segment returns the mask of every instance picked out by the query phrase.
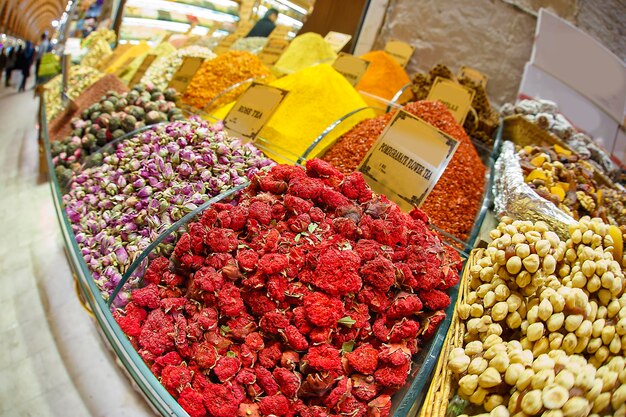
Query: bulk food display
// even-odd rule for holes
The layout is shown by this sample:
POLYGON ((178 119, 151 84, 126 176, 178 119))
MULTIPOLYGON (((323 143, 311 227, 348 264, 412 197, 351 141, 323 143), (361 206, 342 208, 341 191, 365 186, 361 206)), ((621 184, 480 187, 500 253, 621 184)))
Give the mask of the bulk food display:
MULTIPOLYGON (((559 112, 557 102, 525 99, 496 109, 490 102, 484 85, 439 64, 426 73, 409 73, 388 53, 378 49, 359 56, 370 64, 355 87, 331 65, 338 56, 319 33, 296 35, 272 67, 258 57, 268 38, 239 38, 228 51, 215 55, 216 37, 185 34, 186 43, 167 40, 124 47, 104 69, 104 59, 114 53, 115 32, 99 29, 81 43, 88 53, 67 74, 69 101, 62 99, 62 74, 44 85, 41 116, 42 136, 54 202, 69 258, 80 290, 120 364, 156 412, 163 416, 220 417, 302 417, 587 416, 626 415, 626 260, 623 244, 626 233, 626 190, 617 182, 623 170, 595 140, 577 129, 559 112), (359 167, 399 111, 408 113, 460 143, 421 206, 403 211, 392 196, 375 194, 359 167), (242 138, 226 116, 231 112, 262 118, 265 102, 234 106, 254 81, 287 92, 253 138, 242 138), (437 76, 474 91, 471 107, 461 126, 443 102, 426 100, 437 76), (204 60, 183 87, 167 88, 187 56, 204 60), (493 230, 482 223, 487 215, 496 219, 493 230)), ((427 138, 411 132, 408 140, 430 145, 427 138)), ((395 181, 407 181, 386 167, 379 167, 395 181)), ((421 151, 404 157, 423 159, 421 151)))

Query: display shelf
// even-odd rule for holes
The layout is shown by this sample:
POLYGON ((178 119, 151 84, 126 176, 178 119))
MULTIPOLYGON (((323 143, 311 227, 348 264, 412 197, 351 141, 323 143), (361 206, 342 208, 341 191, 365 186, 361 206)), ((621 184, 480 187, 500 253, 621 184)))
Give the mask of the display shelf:
POLYGON ((40 125, 48 170, 48 174, 53 202, 63 238, 68 259, 71 268, 76 277, 80 291, 86 300, 86 304, 93 313, 99 332, 106 344, 116 356, 116 360, 155 412, 163 416, 186 416, 187 414, 178 403, 171 398, 165 389, 149 372, 139 355, 132 346, 115 321, 106 303, 102 298, 79 248, 63 205, 61 189, 55 173, 51 155, 50 143, 47 133, 47 123, 45 115, 45 106, 41 112, 40 125))
MULTIPOLYGON (((425 343, 413 361, 412 370, 406 383, 392 398, 391 417, 413 417, 420 407, 432 373, 438 360, 439 354, 449 328, 458 294, 458 284, 449 290, 449 295, 451 299, 451 304, 445 311, 447 316, 440 325, 432 339, 425 343)), ((140 288, 145 285, 143 278, 149 260, 153 259, 157 256, 154 252, 159 244, 175 234, 179 236, 187 230, 186 226, 191 222, 198 221, 203 212, 213 204, 220 202, 231 197, 245 188, 249 184, 243 184, 213 198, 174 224, 144 251, 131 266, 118 285, 110 300, 109 308, 123 307, 123 303, 116 306, 112 302, 116 295, 120 293, 140 288)), ((151 374, 146 378, 157 380, 145 364, 143 371, 151 374)), ((173 397, 169 398, 174 401, 173 397)))

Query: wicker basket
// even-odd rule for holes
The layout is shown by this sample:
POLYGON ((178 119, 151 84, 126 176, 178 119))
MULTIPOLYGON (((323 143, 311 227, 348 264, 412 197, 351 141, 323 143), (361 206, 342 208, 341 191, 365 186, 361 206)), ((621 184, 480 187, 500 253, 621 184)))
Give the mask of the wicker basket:
POLYGON ((462 275, 457 303, 452 317, 452 321, 434 372, 432 378, 431 384, 426 394, 422 407, 418 416, 421 417, 445 417, 449 402, 455 392, 456 384, 453 380, 453 374, 447 368, 448 356, 451 350, 457 347, 462 347, 465 330, 465 323, 459 319, 456 309, 460 304, 464 303, 468 296, 469 292, 469 284, 471 280, 469 272, 471 268, 482 257, 483 249, 475 249, 471 253, 462 275))

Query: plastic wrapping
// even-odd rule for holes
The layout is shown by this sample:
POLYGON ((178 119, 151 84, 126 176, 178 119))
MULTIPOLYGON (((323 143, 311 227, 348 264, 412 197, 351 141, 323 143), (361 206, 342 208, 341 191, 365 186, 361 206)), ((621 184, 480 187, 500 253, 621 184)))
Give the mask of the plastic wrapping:
POLYGON ((495 164, 494 201, 494 211, 499 217, 506 216, 521 220, 538 221, 543 221, 549 225, 550 229, 555 231, 560 237, 565 238, 568 234, 568 224, 576 223, 574 219, 563 212, 552 203, 542 198, 524 182, 519 158, 516 153, 514 144, 509 141, 505 141, 502 146, 502 150, 495 164))

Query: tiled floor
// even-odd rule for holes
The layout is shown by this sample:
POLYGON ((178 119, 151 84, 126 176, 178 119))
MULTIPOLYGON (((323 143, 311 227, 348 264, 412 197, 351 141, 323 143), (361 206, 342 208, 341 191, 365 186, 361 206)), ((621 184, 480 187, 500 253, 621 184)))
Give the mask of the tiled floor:
MULTIPOLYGON (((106 417, 149 416, 153 414, 141 396, 131 388, 129 381, 115 363, 113 355, 108 351, 96 330, 93 322, 77 300, 72 277, 63 250, 63 246, 48 183, 38 183, 38 153, 35 127, 37 102, 33 97, 32 90, 19 94, 12 87, 6 88, 0 86, 0 358, 0 416, 15 417, 97 416, 106 417)), ((15 72, 14 85, 18 78, 15 72)))

